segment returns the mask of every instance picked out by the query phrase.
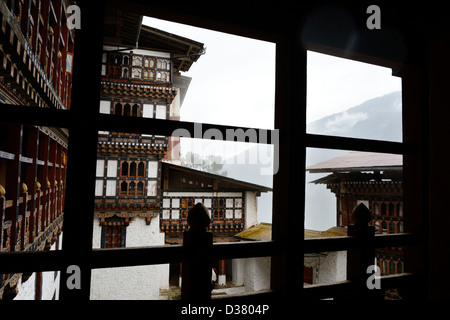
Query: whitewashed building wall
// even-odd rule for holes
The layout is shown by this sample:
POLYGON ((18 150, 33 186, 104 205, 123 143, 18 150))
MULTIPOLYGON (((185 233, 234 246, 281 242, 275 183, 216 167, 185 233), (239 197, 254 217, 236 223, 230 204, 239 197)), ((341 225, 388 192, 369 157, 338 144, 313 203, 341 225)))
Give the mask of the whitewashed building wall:
POLYGON ((338 281, 346 280, 347 251, 338 251, 334 252, 323 253, 319 255, 315 256, 305 256, 304 263, 304 267, 309 267, 313 269, 313 284, 319 284, 330 283, 338 281))
POLYGON ((270 257, 261 257, 257 258, 235 259, 232 260, 232 283, 237 286, 243 285, 245 289, 245 292, 253 292, 257 291, 270 289, 270 269, 271 261, 270 257))
MULTIPOLYGON (((139 266, 101 269, 96 269, 92 270, 91 281, 91 293, 90 298, 94 300, 159 300, 160 289, 167 289, 169 282, 169 264, 160 265, 139 266)), ((150 225, 146 225, 145 219, 140 217, 134 217, 130 222, 126 229, 126 247, 136 247, 164 245, 164 233, 159 232, 159 217, 152 218, 150 225)), ((98 220, 95 219, 93 228, 93 248, 100 248, 101 234, 101 227, 98 220)))
MULTIPOLYGON (((41 299, 44 300, 53 300, 51 299, 59 300, 60 271, 49 271, 47 272, 42 272, 41 285, 41 299)), ((24 282, 22 282, 22 277, 19 281, 18 286, 17 284, 18 293, 14 299, 15 300, 35 300, 36 288, 36 273, 32 273, 32 275, 24 282)), ((56 242, 52 245, 50 250, 57 250, 61 249, 62 237, 62 233, 61 233, 57 242, 56 242), (55 244, 59 244, 57 249, 55 244)))

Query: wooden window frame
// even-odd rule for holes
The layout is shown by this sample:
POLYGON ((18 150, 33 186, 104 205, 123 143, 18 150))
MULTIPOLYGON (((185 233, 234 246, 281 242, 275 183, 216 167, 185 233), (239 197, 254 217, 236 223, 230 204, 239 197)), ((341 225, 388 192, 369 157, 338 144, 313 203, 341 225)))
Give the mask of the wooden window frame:
MULTIPOLYGON (((304 207, 304 184, 299 182, 305 179, 305 154, 308 147, 404 154, 405 208, 405 234, 381 235, 375 238, 376 246, 393 246, 412 245, 423 249, 424 244, 417 241, 417 233, 426 213, 424 175, 416 176, 417 171, 424 172, 423 154, 427 147, 420 136, 424 129, 421 125, 417 129, 417 115, 422 113, 424 84, 420 72, 413 68, 403 69, 403 114, 404 138, 402 143, 327 136, 310 134, 298 130, 306 123, 306 49, 298 47, 298 34, 287 32, 275 34, 241 27, 235 22, 215 27, 212 18, 193 19, 190 14, 179 14, 175 17, 179 22, 198 25, 260 39, 276 42, 276 73, 275 128, 280 130, 279 170, 274 177, 273 196, 273 219, 272 240, 246 243, 218 244, 213 245, 213 257, 223 259, 272 256, 270 296, 283 297, 290 301, 296 298, 334 296, 351 289, 353 284, 348 282, 319 287, 303 288, 303 253, 346 250, 355 246, 355 239, 351 237, 332 239, 305 240, 298 236, 298 231, 304 229, 304 212, 297 210, 304 207), (284 196, 294 193, 295 197, 284 196)), ((86 108, 86 100, 90 101, 90 105, 100 105, 100 72, 102 61, 102 32, 91 32, 103 29, 104 1, 99 1, 103 6, 79 3, 83 14, 83 28, 76 31, 75 59, 84 63, 83 68, 75 68, 73 75, 72 104, 70 111, 2 105, 4 121, 69 128, 69 155, 62 250, 45 252, 22 253, 1 255, 2 272, 23 272, 61 270, 60 298, 66 300, 88 300, 90 295, 91 269, 180 262, 183 256, 183 246, 178 246, 108 250, 92 249, 92 231, 97 151, 98 130, 152 134, 170 136, 175 129, 184 128, 193 134, 195 123, 147 118, 132 118, 118 123, 113 115, 99 114, 99 108, 86 108), (70 290, 66 284, 72 274, 63 272, 74 264, 80 267, 81 290, 70 290), (80 176, 77 169, 81 166, 85 174, 80 176), (83 186, 83 198, 79 196, 80 186, 83 186)), ((405 254, 405 274, 382 279, 382 287, 409 282, 415 279, 414 272, 421 270, 420 255, 416 249, 414 255, 405 254)), ((136 4, 139 9, 144 9, 161 18, 171 18, 169 10, 136 4)), ((346 53, 308 43, 308 49, 344 57, 346 53)), ((231 126, 203 124, 203 133, 210 128, 222 130, 239 128, 231 126)), ((418 283, 414 293, 422 289, 424 284, 418 283)), ((366 62, 377 63, 369 58, 366 62)))

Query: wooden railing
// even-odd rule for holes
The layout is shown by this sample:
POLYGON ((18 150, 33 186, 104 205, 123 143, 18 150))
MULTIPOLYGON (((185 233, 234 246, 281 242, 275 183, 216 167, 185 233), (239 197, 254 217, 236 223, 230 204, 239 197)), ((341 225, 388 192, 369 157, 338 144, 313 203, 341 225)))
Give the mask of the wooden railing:
POLYGON ((61 182, 59 185, 56 181, 52 186, 49 181, 45 189, 41 191, 41 185, 37 183, 36 193, 33 195, 28 193, 28 189, 26 185, 22 184, 20 194, 17 201, 11 200, 7 200, 5 196, 6 192, 4 188, 0 185, 0 198, 1 232, 0 252, 7 252, 30 251, 42 250, 48 243, 43 242, 42 236, 49 227, 56 221, 63 215, 63 205, 62 203, 64 188, 61 182), (7 210, 11 210, 10 219, 5 219, 7 210), (16 227, 16 232, 12 232, 13 228, 14 223, 16 227), (17 214, 14 214, 14 210, 17 210, 17 214))
MULTIPOLYGON (((89 267, 93 269, 181 262, 183 263, 182 299, 189 300, 211 300, 211 261, 218 259, 247 258, 269 256, 276 257, 284 250, 280 241, 261 241, 212 244, 210 233, 205 230, 209 223, 203 223, 203 228, 192 228, 184 233, 184 245, 158 246, 133 248, 93 249, 89 267)), ((357 216, 354 225, 349 227, 349 235, 344 237, 326 238, 312 238, 303 240, 303 248, 299 248, 299 255, 307 253, 341 251, 348 251, 348 275, 346 280, 328 284, 317 284, 302 288, 302 283, 292 285, 298 285, 304 299, 321 299, 325 298, 346 299, 381 299, 385 290, 393 288, 406 289, 420 279, 418 275, 410 273, 404 273, 379 277, 381 290, 371 289, 366 286, 368 277, 372 275, 367 273, 367 267, 374 264, 374 255, 373 248, 416 245, 419 239, 413 234, 391 234, 375 235, 373 229, 367 225, 357 216)), ((17 269, 18 264, 23 267, 17 272, 47 271, 64 268, 64 251, 18 252, 8 258, 4 263, 0 263, 2 272, 11 272, 17 269)), ((276 297, 277 293, 271 290, 248 294, 248 300, 252 296, 263 297, 276 297)), ((61 225, 62 215, 53 222, 56 228, 61 225)), ((0 206, 5 203, 4 197, 0 197, 0 206)), ((52 232, 48 226, 48 237, 52 232)), ((190 227, 193 220, 189 219, 190 227)), ((234 298, 231 296, 220 299, 234 298)), ((364 222, 364 211, 362 217, 364 222)))
MULTIPOLYGON (((46 190, 42 191, 38 182, 35 195, 28 194, 28 189, 26 185, 22 183, 20 195, 16 202, 12 200, 6 200, 6 191, 0 184, 0 209, 1 223, 0 260, 5 255, 9 257, 11 254, 22 253, 28 253, 49 250, 52 245, 62 231, 63 215, 62 204, 61 200, 64 189, 62 184, 47 185, 46 190), (17 210, 16 216, 9 214, 14 218, 9 220, 5 220, 7 210, 17 210), (16 232, 13 232, 13 225, 16 224, 16 232)), ((17 293, 15 288, 17 284, 17 279, 21 276, 28 277, 32 271, 25 271, 14 268, 10 270, 0 272, 0 299, 13 299, 17 293)), ((29 262, 24 262, 25 266, 29 262)), ((3 267, 4 263, 0 263, 3 267)))
MULTIPOLYGON (((393 288, 406 288, 414 282, 417 276, 410 273, 405 273, 385 276, 375 275, 375 248, 409 245, 417 242, 417 237, 411 234, 375 235, 374 227, 369 226, 371 214, 368 208, 361 203, 353 212, 355 224, 348 227, 348 236, 335 238, 319 238, 305 239, 303 253, 325 252, 347 250, 347 280, 329 284, 319 284, 301 288, 304 299, 321 299, 326 298, 366 300, 383 299, 385 290, 393 288), (378 286, 381 290, 368 285, 369 277, 379 282, 378 286), (367 272, 373 268, 374 272, 367 272)), ((212 234, 205 230, 209 222, 202 227, 193 227, 190 222, 190 229, 184 233, 184 245, 179 247, 183 252, 182 300, 211 300, 211 259, 238 258, 261 256, 275 256, 280 252, 280 248, 276 241, 265 241, 248 243, 220 244, 212 245, 212 234)), ((255 294, 266 297, 276 294, 270 290, 255 294)), ((195 224, 199 225, 200 215, 197 211, 197 216, 195 224)))

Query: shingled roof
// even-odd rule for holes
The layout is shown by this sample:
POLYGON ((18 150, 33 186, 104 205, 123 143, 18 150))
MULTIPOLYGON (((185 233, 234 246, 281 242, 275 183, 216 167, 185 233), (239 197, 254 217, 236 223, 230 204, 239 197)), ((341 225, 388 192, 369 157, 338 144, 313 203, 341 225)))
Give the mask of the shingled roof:
POLYGON ((148 26, 143 25, 143 16, 137 13, 123 11, 112 8, 108 8, 105 13, 104 34, 104 45, 114 46, 131 49, 142 49, 169 52, 173 54, 173 68, 174 73, 187 71, 205 50, 203 43, 198 42, 190 39, 148 26))
POLYGON ((312 173, 327 172, 334 172, 367 171, 401 170, 403 165, 403 159, 402 155, 394 154, 377 153, 367 152, 351 152, 307 167, 306 170, 312 173))

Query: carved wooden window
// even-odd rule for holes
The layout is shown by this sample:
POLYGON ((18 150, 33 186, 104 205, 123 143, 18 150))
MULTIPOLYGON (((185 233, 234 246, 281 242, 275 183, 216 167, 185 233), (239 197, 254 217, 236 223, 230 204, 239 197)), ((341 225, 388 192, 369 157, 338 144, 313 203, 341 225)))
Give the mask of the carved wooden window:
POLYGON ((396 229, 395 224, 394 222, 390 222, 389 227, 389 233, 396 233, 396 229))
POLYGON ((132 78, 135 79, 141 79, 141 74, 142 70, 135 68, 133 68, 132 71, 132 78))
POLYGON ((131 107, 129 103, 126 103, 124 106, 123 111, 123 115, 129 116, 131 111, 131 107))
POLYGON ((103 227, 102 225, 101 236, 101 248, 116 248, 125 247, 126 241, 126 229, 125 218, 120 218, 115 217, 111 218, 107 218, 103 227))
POLYGON ((136 183, 133 181, 132 180, 129 184, 129 186, 128 195, 131 196, 135 195, 136 189, 136 183))
POLYGON ((137 66, 141 67, 142 65, 142 58, 138 56, 133 56, 132 66, 133 64, 133 66, 137 66))
POLYGON ((386 216, 387 211, 386 204, 383 202, 381 205, 381 214, 382 216, 386 216))
POLYGON ((136 161, 135 163, 134 161, 130 163, 129 172, 128 176, 131 177, 135 177, 137 172, 137 168, 136 161))
POLYGON ((378 203, 375 203, 374 206, 374 213, 375 215, 379 215, 380 213, 380 207, 378 203))
POLYGON ((225 199, 221 198, 215 198, 214 200, 213 198, 212 214, 212 218, 215 219, 220 220, 224 219, 225 205, 225 199))
POLYGON ((122 196, 143 196, 145 191, 144 182, 142 181, 136 181, 130 180, 132 181, 122 181, 120 184, 120 191, 119 195, 122 196))
POLYGON ((114 248, 123 247, 122 240, 123 236, 124 228, 123 226, 106 226, 105 229, 105 239, 104 246, 101 248, 114 248))
POLYGON ((403 207, 401 203, 398 203, 397 206, 397 215, 400 217, 404 216, 403 215, 403 207))
POLYGON ((144 194, 144 183, 141 181, 140 180, 137 184, 136 195, 141 196, 145 195, 144 194))
POLYGON ((145 162, 141 161, 138 162, 134 161, 123 161, 121 165, 121 176, 124 177, 145 177, 145 162))
POLYGON ((139 161, 138 168, 138 172, 137 176, 140 177, 144 177, 145 175, 145 163, 141 161, 140 163, 139 161))
POLYGON ((395 216, 394 204, 391 201, 388 206, 388 216, 392 216, 391 217, 395 216))
POLYGON ((121 168, 121 176, 128 176, 128 172, 129 168, 128 161, 127 163, 126 161, 122 163, 121 168))
POLYGON ((181 218, 183 219, 187 219, 188 214, 189 210, 193 207, 194 203, 194 199, 192 198, 182 198, 181 201, 181 218))
POLYGON ((135 104, 132 107, 132 111, 131 116, 137 117, 138 115, 139 117, 139 105, 135 104))
POLYGON ((122 181, 120 187, 120 195, 122 196, 126 196, 128 191, 128 183, 126 181, 122 181))

